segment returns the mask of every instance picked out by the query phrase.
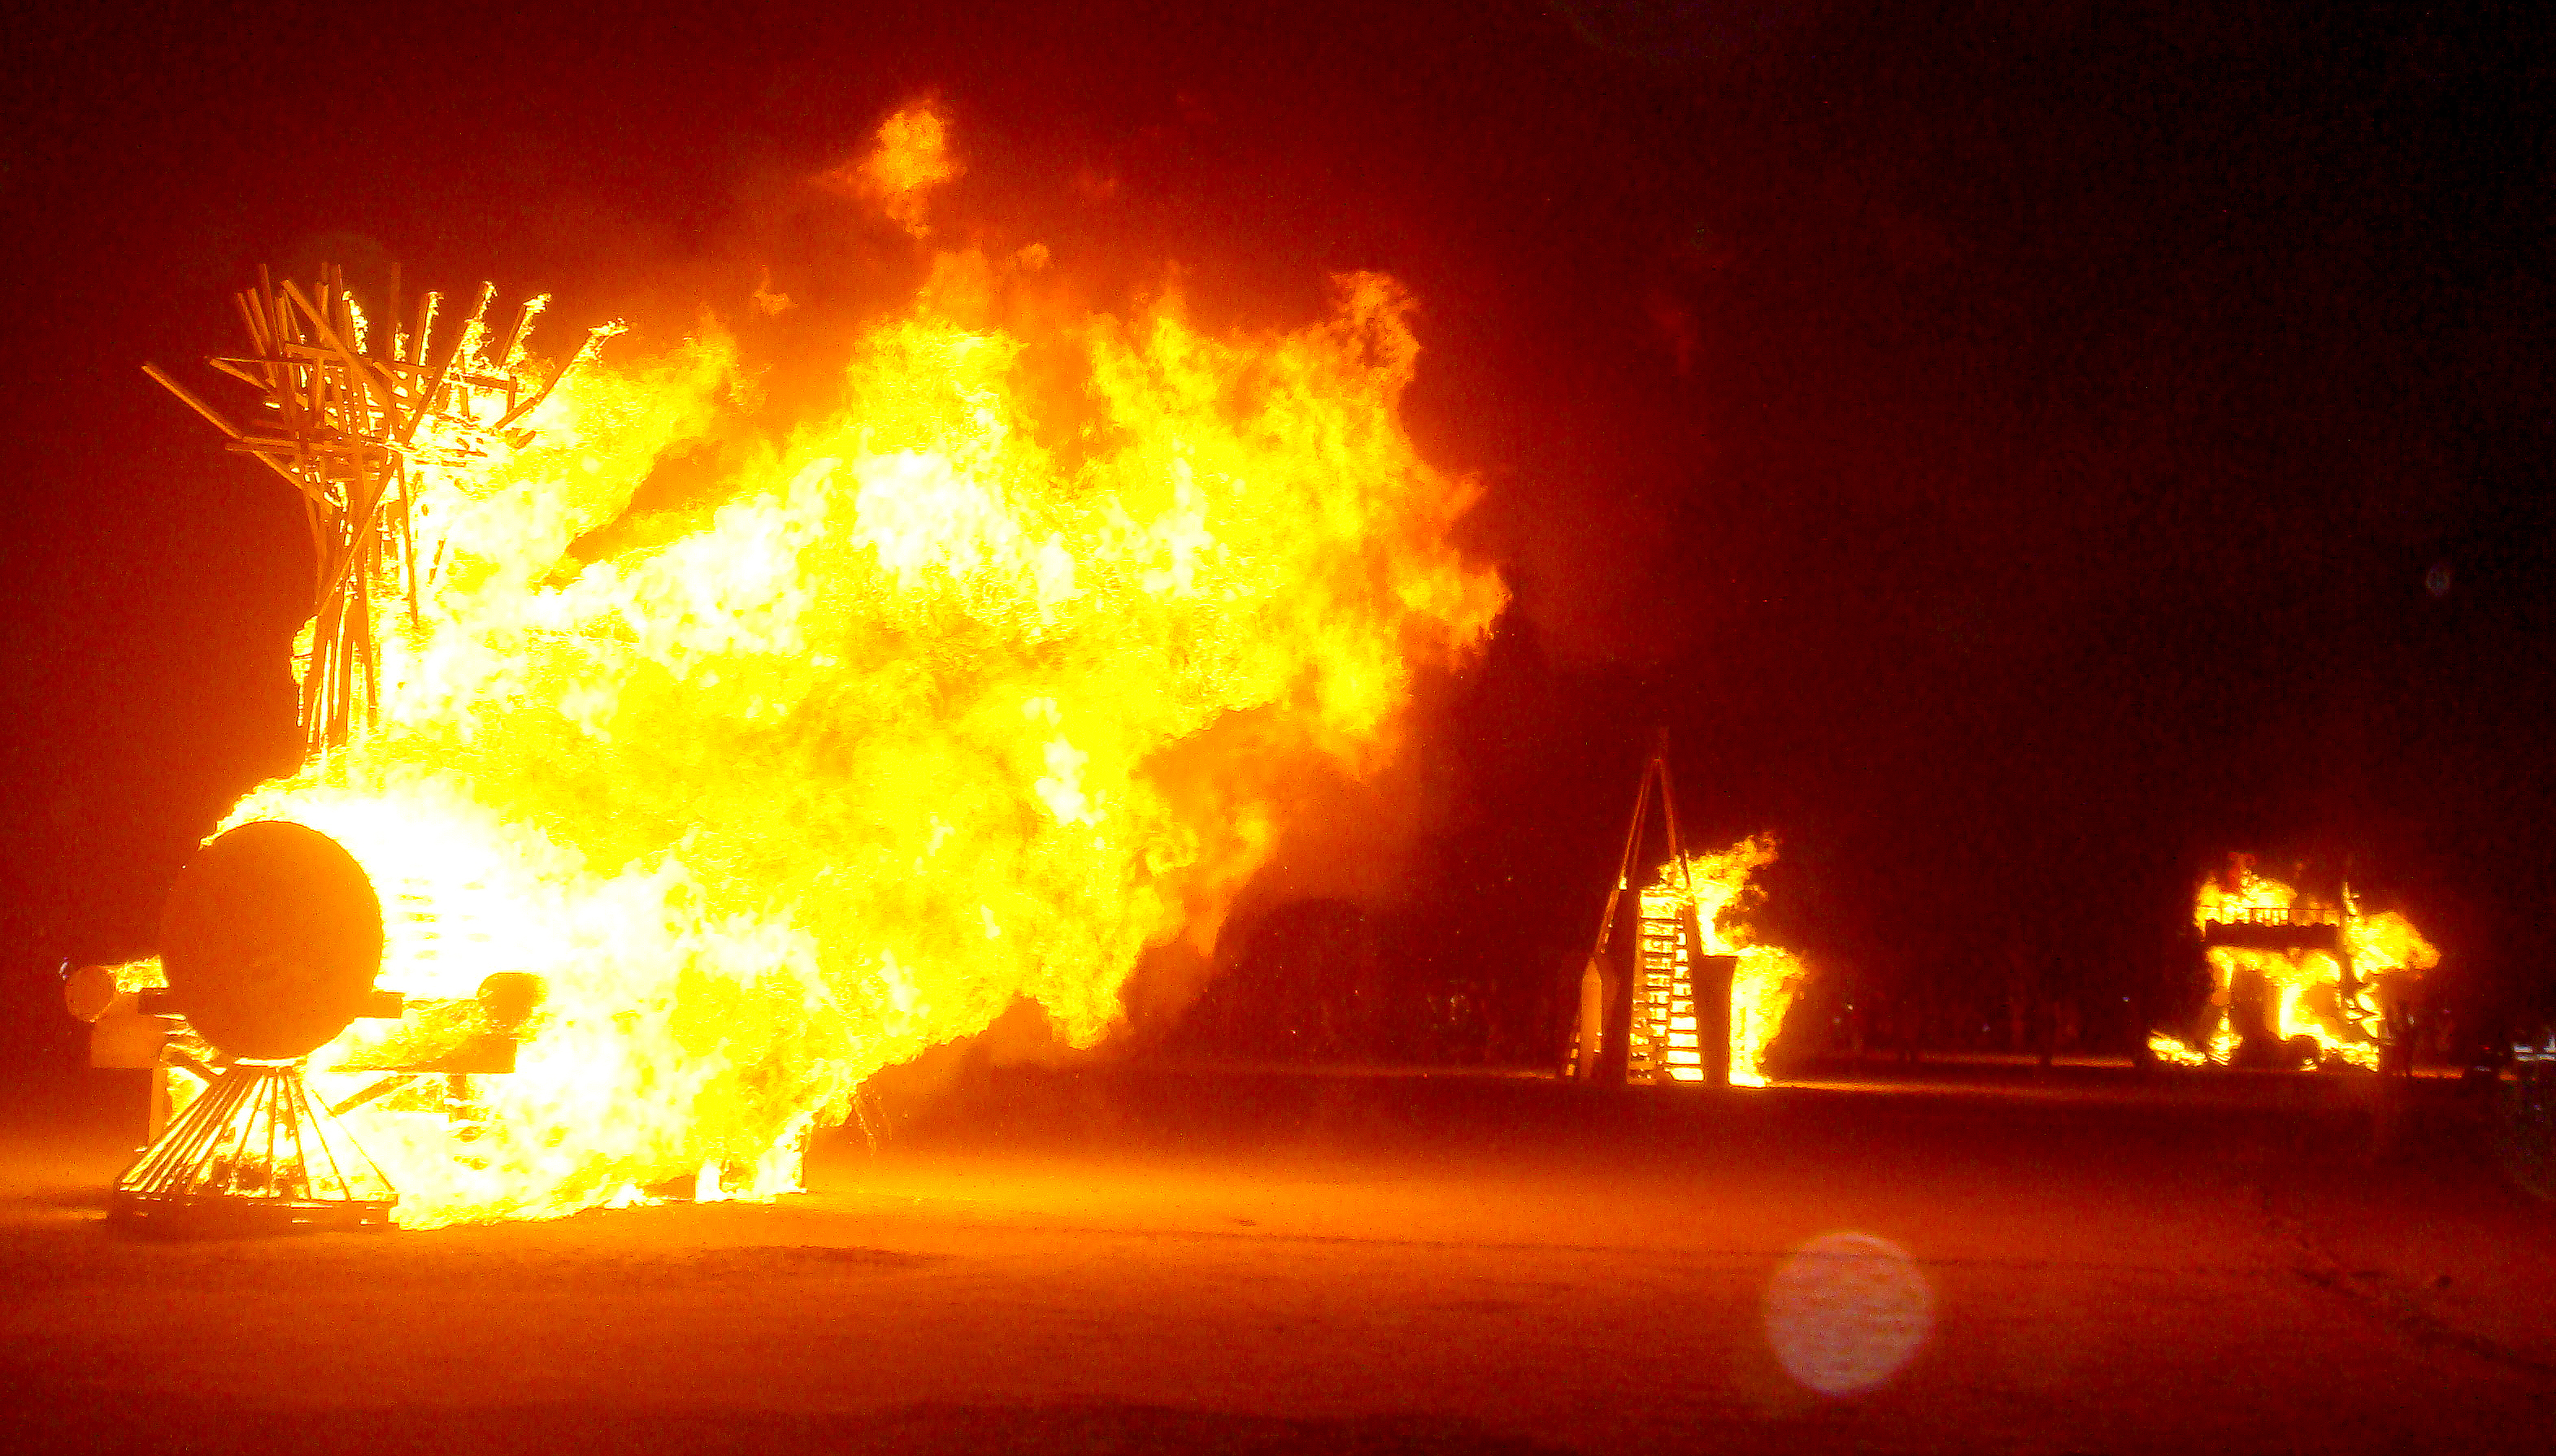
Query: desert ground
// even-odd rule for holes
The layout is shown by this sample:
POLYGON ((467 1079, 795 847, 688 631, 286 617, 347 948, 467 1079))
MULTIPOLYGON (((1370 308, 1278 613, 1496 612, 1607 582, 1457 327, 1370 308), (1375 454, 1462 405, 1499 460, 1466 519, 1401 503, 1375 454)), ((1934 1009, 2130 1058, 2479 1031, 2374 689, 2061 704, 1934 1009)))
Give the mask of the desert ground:
POLYGON ((2490 1092, 2430 1081, 2382 1095, 2374 1079, 2014 1067, 1854 1076, 1755 1092, 1580 1088, 1534 1078, 1122 1068, 979 1070, 902 1109, 879 1145, 837 1134, 813 1151, 805 1193, 766 1203, 673 1204, 491 1227, 198 1241, 132 1238, 105 1225, 103 1194, 125 1152, 105 1130, 21 1125, 0 1158, 0 1384, 19 1450, 452 1452, 772 1450, 942 1452, 2497 1452, 2543 1447, 2556 1431, 2556 1209, 2518 1188, 2495 1159, 2490 1092))

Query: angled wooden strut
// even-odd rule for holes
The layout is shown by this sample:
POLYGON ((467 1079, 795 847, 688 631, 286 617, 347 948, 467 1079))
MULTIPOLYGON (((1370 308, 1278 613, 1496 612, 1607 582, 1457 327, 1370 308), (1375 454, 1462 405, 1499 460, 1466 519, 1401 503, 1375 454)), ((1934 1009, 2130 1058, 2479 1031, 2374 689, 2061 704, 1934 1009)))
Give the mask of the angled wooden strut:
POLYGON ((301 500, 315 564, 311 645, 302 667, 301 717, 307 747, 318 752, 338 744, 379 710, 382 665, 374 630, 375 602, 402 600, 413 623, 434 566, 416 492, 424 475, 475 471, 530 441, 531 431, 516 428, 618 325, 594 329, 573 356, 538 387, 521 366, 523 341, 547 297, 525 302, 493 357, 487 351, 486 314, 495 289, 484 285, 469 316, 436 347, 437 294, 420 299, 413 328, 404 328, 395 266, 382 323, 372 322, 336 267, 324 267, 310 290, 288 280, 279 289, 263 267, 256 288, 234 296, 250 347, 246 354, 209 358, 209 367, 260 392, 257 408, 239 424, 151 363, 143 371, 229 438, 227 449, 254 458, 293 487, 301 500))

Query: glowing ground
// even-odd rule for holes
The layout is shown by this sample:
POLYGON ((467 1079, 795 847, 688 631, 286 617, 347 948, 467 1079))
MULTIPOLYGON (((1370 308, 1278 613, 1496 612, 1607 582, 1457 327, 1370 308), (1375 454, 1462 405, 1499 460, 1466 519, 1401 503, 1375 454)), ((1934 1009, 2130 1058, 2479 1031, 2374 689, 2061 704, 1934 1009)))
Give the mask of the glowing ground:
MULTIPOLYGON (((1180 1074, 985 1074, 904 1125, 884 1154, 823 1148, 806 1194, 769 1205, 670 1206, 447 1232, 180 1244, 118 1238, 98 1222, 113 1151, 60 1134, 19 1137, 0 1183, 0 1381, 21 1448, 473 1452, 808 1448, 861 1451, 2496 1451, 2545 1436, 2556 1402, 2556 1211, 2508 1188, 2485 1152, 2479 1110, 2446 1084, 2416 1088, 2388 1156, 2372 1161, 2366 1083, 2226 1078, 2139 1084, 2118 1073, 1978 1073, 1964 1086, 1779 1089, 1759 1096, 1601 1095, 1527 1081, 1180 1074), (1770 1346, 1767 1302, 1789 1250, 1834 1232, 1877 1236, 1914 1260, 1924 1341, 1877 1388, 1839 1399, 1811 1392, 1770 1346)), ((1875 1326, 1825 1326, 1847 1358, 1875 1326)))

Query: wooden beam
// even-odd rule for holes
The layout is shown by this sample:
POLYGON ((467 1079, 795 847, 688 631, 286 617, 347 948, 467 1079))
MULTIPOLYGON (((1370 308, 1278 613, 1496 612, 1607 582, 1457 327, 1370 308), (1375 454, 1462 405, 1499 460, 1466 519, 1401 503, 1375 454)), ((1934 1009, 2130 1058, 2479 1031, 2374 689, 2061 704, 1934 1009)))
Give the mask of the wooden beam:
POLYGON ((547 295, 537 295, 520 305, 516 318, 495 354, 490 356, 501 370, 510 370, 517 349, 530 324, 546 307, 548 300, 547 295))
POLYGON ((511 410, 491 428, 495 431, 501 431, 546 401, 564 378, 599 348, 601 342, 618 331, 611 324, 594 328, 568 362, 562 366, 538 392, 511 410))
POLYGON ((270 387, 268 381, 263 380, 235 366, 231 360, 216 357, 207 359, 207 363, 212 367, 262 390, 270 387))
POLYGON ((154 364, 146 362, 141 366, 145 373, 233 440, 242 439, 242 433, 211 407, 200 400, 154 364))
POLYGON ((405 447, 412 439, 417 425, 438 408, 438 402, 451 368, 471 331, 480 321, 494 293, 494 282, 483 282, 471 315, 454 336, 418 406, 402 431, 398 442, 405 447))
POLYGON ((262 356, 274 351, 268 345, 267 331, 255 309, 251 306, 250 295, 243 291, 233 295, 234 301, 252 342, 262 356))
POLYGON ((416 327, 411 338, 411 358, 407 361, 415 365, 423 365, 428 357, 430 337, 441 297, 439 292, 429 291, 420 299, 416 327))
MULTIPOLYGON (((288 294, 309 318, 315 329, 344 366, 364 386, 367 398, 378 396, 382 405, 384 433, 389 433, 399 422, 397 382, 369 361, 359 356, 291 282, 287 283, 288 294)), ((343 322, 350 331, 353 319, 349 313, 343 322)))

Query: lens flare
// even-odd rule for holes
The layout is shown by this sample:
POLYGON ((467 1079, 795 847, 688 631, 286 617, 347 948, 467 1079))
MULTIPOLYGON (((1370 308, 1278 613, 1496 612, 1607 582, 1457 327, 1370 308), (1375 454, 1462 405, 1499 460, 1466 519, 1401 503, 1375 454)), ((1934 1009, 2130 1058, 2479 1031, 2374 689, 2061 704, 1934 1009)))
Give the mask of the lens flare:
POLYGON ((1765 1300, 1765 1323, 1770 1346, 1789 1375, 1806 1388, 1828 1396, 1844 1396, 1874 1389, 1896 1376, 1923 1346, 1933 1323, 1933 1290, 1923 1271, 1903 1249, 1874 1235, 1842 1232, 1823 1235, 1796 1248, 1775 1270, 1765 1300))

